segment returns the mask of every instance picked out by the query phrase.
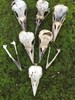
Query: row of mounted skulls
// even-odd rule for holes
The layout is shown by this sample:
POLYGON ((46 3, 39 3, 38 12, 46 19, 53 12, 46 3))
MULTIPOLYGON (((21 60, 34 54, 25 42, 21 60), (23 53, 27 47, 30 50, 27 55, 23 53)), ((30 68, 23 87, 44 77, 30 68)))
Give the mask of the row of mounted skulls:
MULTIPOLYGON (((31 81, 33 93, 34 97, 36 94, 37 88, 39 84, 39 81, 42 76, 43 72, 42 71, 42 67, 37 65, 35 65, 34 60, 34 44, 36 44, 32 41, 35 41, 35 37, 37 33, 38 27, 39 29, 40 24, 42 24, 42 21, 48 16, 50 12, 49 3, 45 0, 38 0, 36 6, 36 7, 38 11, 36 17, 36 23, 35 34, 32 32, 28 32, 26 31, 27 25, 26 27, 27 11, 27 7, 26 3, 22 0, 14 0, 12 3, 12 9, 18 20, 18 21, 22 28, 22 30, 19 35, 19 39, 20 41, 24 46, 28 54, 33 65, 29 69, 29 76, 31 79, 31 81)), ((55 41, 58 34, 64 21, 65 21, 67 10, 68 12, 68 7, 65 6, 61 4, 54 6, 54 10, 52 18, 53 23, 52 26, 52 33, 50 30, 44 29, 40 31, 38 37, 39 37, 39 41, 41 41, 39 45, 39 62, 41 62, 41 60, 46 50, 47 49, 50 42, 54 42, 55 41)), ((9 56, 12 60, 17 66, 20 70, 22 70, 18 54, 16 44, 14 40, 11 44, 14 45, 15 50, 17 57, 17 61, 14 59, 10 53, 7 48, 7 45, 3 45, 3 47, 9 56)), ((49 51, 48 53, 46 65, 46 69, 52 64, 60 52, 60 49, 57 49, 57 52, 53 59, 49 62, 48 63, 49 59, 50 52, 50 48, 49 46, 49 51)))

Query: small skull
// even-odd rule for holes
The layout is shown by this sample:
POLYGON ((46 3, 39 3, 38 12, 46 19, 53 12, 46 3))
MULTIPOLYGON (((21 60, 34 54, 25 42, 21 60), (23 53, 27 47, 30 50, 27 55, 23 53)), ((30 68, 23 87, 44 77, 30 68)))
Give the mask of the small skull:
POLYGON ((22 31, 21 33, 20 31, 19 38, 20 42, 23 44, 32 62, 33 64, 34 62, 34 33, 30 32, 28 32, 22 31))
POLYGON ((57 5, 54 7, 53 18, 53 24, 52 29, 54 37, 53 36, 53 41, 55 41, 58 34, 65 19, 67 11, 68 11, 68 7, 67 7, 63 5, 57 5))
POLYGON ((36 18, 39 22, 40 24, 42 20, 44 20, 45 15, 46 14, 44 13, 49 11, 49 3, 47 1, 43 0, 38 0, 36 6, 37 10, 38 8, 38 14, 37 12, 36 18))
POLYGON ((20 25, 21 25, 23 31, 24 29, 26 32, 26 12, 27 14, 26 10, 27 12, 27 7, 26 3, 22 0, 14 0, 12 3, 12 9, 14 12, 18 20, 20 25))
POLYGON ((52 41, 53 37, 53 35, 51 31, 45 29, 41 31, 40 30, 39 37, 40 41, 39 50, 39 58, 41 61, 41 58, 47 48, 50 41, 52 41))
POLYGON ((35 66, 31 66, 29 69, 29 73, 28 71, 29 75, 29 77, 31 80, 32 88, 34 97, 36 94, 39 83, 40 79, 42 76, 42 70, 41 66, 33 65, 35 66))

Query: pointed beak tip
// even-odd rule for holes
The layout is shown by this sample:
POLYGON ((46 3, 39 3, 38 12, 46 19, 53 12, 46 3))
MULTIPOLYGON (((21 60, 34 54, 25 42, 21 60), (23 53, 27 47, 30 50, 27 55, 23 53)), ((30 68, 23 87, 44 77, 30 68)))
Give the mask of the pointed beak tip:
POLYGON ((22 68, 20 68, 20 71, 22 71, 22 68))
POLYGON ((36 96, 36 94, 37 93, 33 92, 33 95, 36 96))

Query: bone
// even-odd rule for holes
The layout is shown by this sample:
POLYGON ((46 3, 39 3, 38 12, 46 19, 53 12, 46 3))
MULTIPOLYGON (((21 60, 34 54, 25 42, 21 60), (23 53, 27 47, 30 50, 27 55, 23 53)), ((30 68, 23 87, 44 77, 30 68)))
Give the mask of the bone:
POLYGON ((48 56, 47 55, 47 60, 46 67, 48 64, 48 62, 50 54, 51 47, 49 47, 48 56))
POLYGON ((33 94, 35 97, 39 83, 40 79, 41 78, 43 73, 42 74, 42 70, 41 66, 34 65, 30 67, 28 73, 29 73, 29 77, 31 80, 31 82, 33 94))
POLYGON ((17 49, 16 44, 16 42, 14 41, 10 43, 14 46, 17 58, 17 63, 18 61, 19 66, 21 66, 19 58, 17 49))
POLYGON ((32 63, 34 64, 34 43, 33 43, 35 36, 34 38, 34 33, 30 32, 21 31, 19 35, 19 39, 20 41, 24 46, 29 56, 32 63))
POLYGON ((17 19, 18 19, 18 21, 22 28, 22 30, 25 30, 26 32, 26 25, 27 11, 27 7, 26 3, 22 0, 14 0, 11 5, 12 7, 12 9, 14 13, 15 14, 17 19))
MULTIPOLYGON (((50 63, 48 63, 49 58, 48 56, 46 67, 46 69, 51 66, 51 65, 55 60, 59 54, 61 50, 59 49, 57 49, 57 52, 53 59, 52 59, 50 63)), ((48 51, 48 55, 49 57, 49 53, 48 51)))
POLYGON ((14 46, 16 54, 18 54, 16 44, 16 42, 14 41, 10 43, 14 46))
POLYGON ((7 45, 3 45, 3 49, 5 50, 8 55, 16 65, 19 69, 20 70, 22 71, 22 68, 21 67, 17 62, 12 56, 8 50, 7 49, 7 45))
POLYGON ((36 23, 35 34, 36 36, 38 28, 42 22, 48 15, 50 13, 49 4, 46 0, 38 0, 36 6, 36 7, 38 11, 36 17, 36 23), (46 11, 47 13, 45 16, 46 11))
POLYGON ((53 36, 52 32, 48 30, 44 29, 45 30, 40 31, 39 36, 40 41, 41 41, 39 45, 39 62, 40 62, 48 46, 51 41, 52 43, 53 36))
POLYGON ((68 12, 68 7, 60 4, 61 5, 56 5, 54 8, 53 16, 53 20, 52 31, 54 35, 53 40, 54 41, 55 41, 60 30, 64 22, 66 17, 66 13, 68 12))

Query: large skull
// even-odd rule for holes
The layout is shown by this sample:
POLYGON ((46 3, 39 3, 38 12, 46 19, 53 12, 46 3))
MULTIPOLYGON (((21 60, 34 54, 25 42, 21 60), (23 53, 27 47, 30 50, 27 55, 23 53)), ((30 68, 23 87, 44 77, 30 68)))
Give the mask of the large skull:
POLYGON ((41 66, 33 65, 35 66, 31 66, 29 69, 29 73, 28 71, 29 75, 29 77, 31 80, 32 88, 34 97, 36 94, 39 83, 40 79, 42 76, 42 70, 41 66))
POLYGON ((21 33, 20 31, 19 38, 20 42, 23 44, 32 62, 33 64, 34 62, 34 42, 33 44, 34 40, 34 33, 30 32, 28 32, 22 31, 21 33))
POLYGON ((26 3, 22 0, 14 0, 12 3, 12 9, 14 12, 18 20, 20 25, 21 25, 22 29, 22 30, 26 30, 26 18, 27 14, 26 16, 27 12, 27 7, 26 3))
POLYGON ((54 37, 53 36, 53 41, 55 41, 58 34, 65 19, 67 11, 68 11, 68 7, 67 7, 63 5, 57 5, 54 7, 53 18, 53 23, 52 30, 54 37))
POLYGON ((40 30, 39 37, 40 41, 39 50, 39 63, 41 60, 42 56, 46 50, 50 41, 52 41, 53 37, 53 35, 51 31, 45 29, 41 31, 40 30))
POLYGON ((44 21, 45 13, 45 12, 49 12, 49 3, 47 1, 43 0, 38 0, 36 6, 36 7, 38 10, 38 12, 36 16, 36 21, 39 21, 40 24, 43 19, 44 21))

